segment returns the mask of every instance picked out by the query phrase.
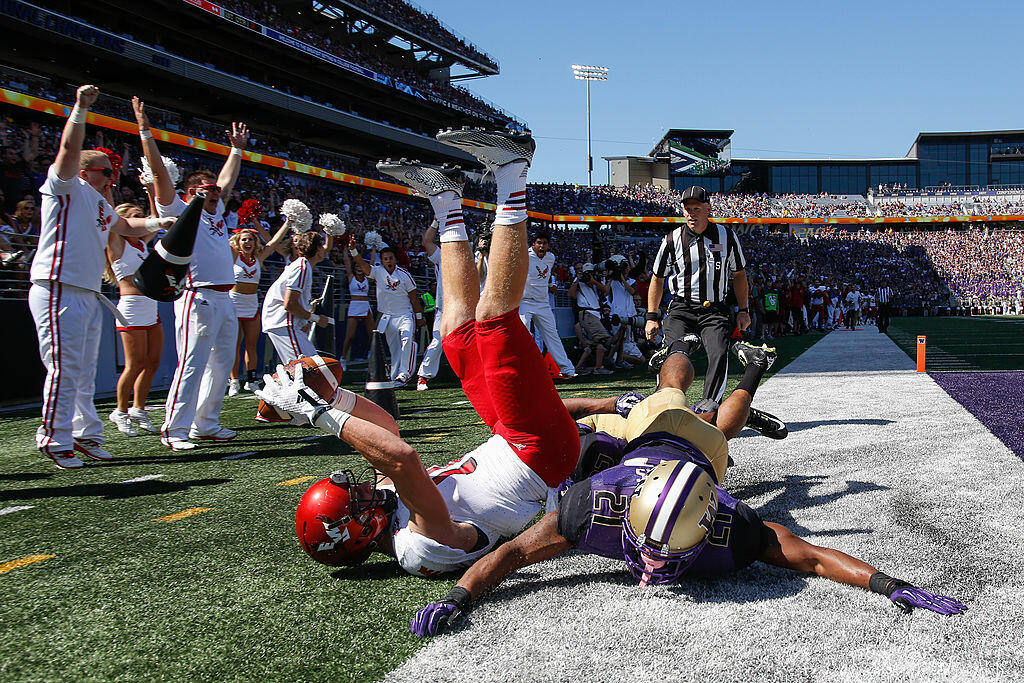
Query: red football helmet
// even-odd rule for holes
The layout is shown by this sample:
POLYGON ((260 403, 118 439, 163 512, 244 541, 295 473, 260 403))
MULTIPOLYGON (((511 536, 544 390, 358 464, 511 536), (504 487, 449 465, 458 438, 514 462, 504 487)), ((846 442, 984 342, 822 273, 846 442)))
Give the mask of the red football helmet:
POLYGON ((357 565, 365 561, 377 547, 380 536, 388 530, 391 514, 396 508, 397 500, 392 491, 376 489, 374 470, 366 468, 357 480, 349 469, 338 471, 312 485, 303 496, 296 511, 296 532, 303 549, 316 561, 329 566, 357 565), (366 481, 360 481, 368 471, 370 478, 366 481))

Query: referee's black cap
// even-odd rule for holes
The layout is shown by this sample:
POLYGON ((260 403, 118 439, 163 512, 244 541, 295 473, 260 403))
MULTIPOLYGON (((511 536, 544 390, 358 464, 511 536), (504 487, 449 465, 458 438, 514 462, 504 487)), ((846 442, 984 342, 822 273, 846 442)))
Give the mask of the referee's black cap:
POLYGON ((709 203, 709 197, 707 192, 703 187, 697 186, 691 186, 683 192, 681 199, 684 203, 688 199, 695 199, 703 203, 709 203))

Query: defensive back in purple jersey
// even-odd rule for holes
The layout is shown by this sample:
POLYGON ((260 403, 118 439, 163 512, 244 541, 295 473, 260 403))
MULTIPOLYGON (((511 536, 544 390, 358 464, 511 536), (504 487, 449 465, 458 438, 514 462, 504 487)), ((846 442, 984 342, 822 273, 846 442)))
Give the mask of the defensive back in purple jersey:
MULTIPOLYGON (((652 445, 628 452, 620 463, 570 487, 560 501, 558 522, 559 533, 578 549, 584 552, 614 559, 624 559, 622 540, 623 519, 629 500, 638 484, 655 465, 666 460, 684 459, 685 454, 678 449, 656 448, 652 445)), ((747 567, 758 558, 764 547, 762 532, 765 528, 756 510, 730 496, 722 487, 717 487, 719 503, 712 534, 706 547, 681 576, 703 576, 729 573, 747 567)))

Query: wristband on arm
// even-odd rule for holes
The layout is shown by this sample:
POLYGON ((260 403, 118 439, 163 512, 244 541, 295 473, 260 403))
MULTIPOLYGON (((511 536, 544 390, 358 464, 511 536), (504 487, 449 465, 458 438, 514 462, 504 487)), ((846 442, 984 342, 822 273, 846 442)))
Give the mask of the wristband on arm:
POLYGON ((645 314, 645 320, 649 322, 653 321, 654 322, 659 322, 660 317, 658 312, 652 311, 645 314))
POLYGON ((153 135, 149 128, 140 128, 139 134, 142 141, 153 140, 153 135))
POLYGON ((417 320, 422 320, 423 318, 423 313, 421 312, 417 312, 416 311, 415 316, 417 320))
POLYGON ((145 221, 145 229, 149 231, 158 231, 161 227, 161 219, 157 218, 146 218, 145 221))
POLYGON ((241 157, 242 155, 242 151, 240 148, 232 147, 230 152, 229 157, 241 157))
POLYGON ((315 324, 320 320, 320 315, 319 315, 315 313, 310 313, 308 320, 312 323, 315 324))
POLYGON ((81 108, 77 103, 73 108, 69 117, 73 124, 82 124, 86 123, 88 108, 81 108))
POLYGON ((891 577, 879 571, 873 574, 869 580, 869 587, 871 591, 889 597, 897 590, 908 587, 914 587, 909 582, 891 577))

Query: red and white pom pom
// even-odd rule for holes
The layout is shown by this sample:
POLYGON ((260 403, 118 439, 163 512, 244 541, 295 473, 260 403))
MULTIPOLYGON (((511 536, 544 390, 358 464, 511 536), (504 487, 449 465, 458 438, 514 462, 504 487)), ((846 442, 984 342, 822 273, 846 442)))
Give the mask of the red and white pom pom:
POLYGON ((330 213, 325 213, 320 215, 319 220, 319 224, 323 229, 325 234, 337 237, 343 236, 346 232, 346 225, 344 221, 339 218, 336 214, 330 213))
POLYGON ((297 233, 303 233, 309 231, 312 226, 312 215, 308 207, 301 201, 294 199, 286 199, 281 206, 281 213, 292 221, 292 230, 297 233))

